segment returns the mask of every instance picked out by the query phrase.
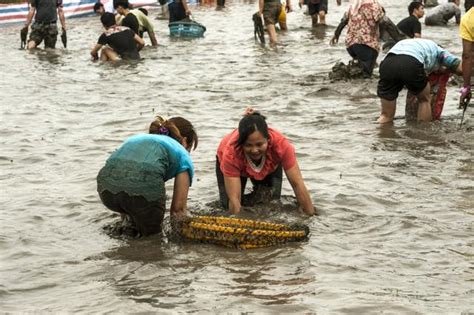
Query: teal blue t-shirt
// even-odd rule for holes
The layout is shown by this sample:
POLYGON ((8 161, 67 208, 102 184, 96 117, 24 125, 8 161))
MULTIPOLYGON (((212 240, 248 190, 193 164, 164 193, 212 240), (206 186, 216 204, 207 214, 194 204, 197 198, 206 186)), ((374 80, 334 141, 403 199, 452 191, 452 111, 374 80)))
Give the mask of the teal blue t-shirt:
POLYGON ((418 38, 413 39, 406 39, 398 42, 388 51, 387 55, 391 53, 394 54, 399 54, 408 55, 413 57, 423 64, 424 68, 427 73, 438 70, 442 65, 454 71, 461 61, 460 59, 454 56, 431 40, 418 38))
POLYGON ((130 195, 139 195, 143 196, 148 200, 157 200, 165 197, 164 182, 174 177, 182 172, 187 171, 189 175, 191 185, 194 174, 194 167, 189 153, 180 143, 168 136, 149 134, 140 134, 128 138, 117 151, 116 151, 107 159, 106 164, 97 177, 98 187, 99 192, 106 190, 116 193, 122 191, 126 192, 130 195))

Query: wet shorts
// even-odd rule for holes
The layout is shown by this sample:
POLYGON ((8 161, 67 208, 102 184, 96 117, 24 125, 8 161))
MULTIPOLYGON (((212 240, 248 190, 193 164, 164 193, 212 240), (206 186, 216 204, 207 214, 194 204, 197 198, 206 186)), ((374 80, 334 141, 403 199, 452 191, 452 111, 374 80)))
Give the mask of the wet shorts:
POLYGON ((389 54, 381 63, 379 69, 380 77, 377 88, 377 95, 381 98, 391 101, 396 99, 399 93, 405 85, 409 91, 416 95, 420 93, 425 88, 428 81, 425 73, 423 64, 413 57, 406 55, 389 54))
POLYGON ((278 21, 281 11, 281 4, 278 0, 274 2, 265 2, 264 5, 263 14, 265 26, 270 24, 275 25, 278 21))
POLYGON ((44 40, 46 48, 54 48, 57 40, 58 31, 56 23, 44 23, 34 22, 31 28, 31 32, 30 36, 29 41, 34 41, 37 46, 44 40))
POLYGON ((328 1, 326 0, 308 0, 308 12, 311 16, 320 12, 323 11, 327 14, 328 8, 328 1))
POLYGON ((162 224, 165 212, 165 198, 155 201, 149 201, 142 196, 131 196, 125 192, 113 193, 107 190, 99 192, 100 199, 106 207, 113 211, 129 215, 137 228, 143 236, 145 236, 160 233, 162 229, 162 224))

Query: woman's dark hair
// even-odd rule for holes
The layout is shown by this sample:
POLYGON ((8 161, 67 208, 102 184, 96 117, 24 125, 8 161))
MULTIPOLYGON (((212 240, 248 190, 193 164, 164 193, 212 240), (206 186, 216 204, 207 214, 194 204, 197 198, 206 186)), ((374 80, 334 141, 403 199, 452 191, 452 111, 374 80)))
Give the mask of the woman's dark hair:
POLYGON ((181 117, 173 117, 167 120, 164 119, 160 116, 156 116, 155 120, 151 124, 149 128, 149 134, 158 134, 165 135, 169 136, 174 139, 180 143, 182 143, 183 138, 186 138, 186 142, 189 148, 195 150, 198 144, 198 137, 196 132, 192 124, 187 120, 181 117))
POLYGON ((100 17, 100 19, 102 23, 105 28, 108 28, 116 24, 115 16, 113 13, 107 12, 100 17))
POLYGON ((250 135, 256 131, 258 131, 262 134, 265 139, 269 139, 268 127, 266 121, 266 117, 257 112, 251 114, 244 117, 240 120, 238 128, 239 136, 236 142, 236 146, 242 146, 247 140, 250 135))

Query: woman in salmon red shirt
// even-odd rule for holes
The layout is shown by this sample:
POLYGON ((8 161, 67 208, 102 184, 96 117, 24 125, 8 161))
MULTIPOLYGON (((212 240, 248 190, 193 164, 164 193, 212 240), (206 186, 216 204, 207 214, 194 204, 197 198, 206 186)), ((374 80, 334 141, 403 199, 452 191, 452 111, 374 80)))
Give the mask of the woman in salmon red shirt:
POLYGON ((283 169, 294 191, 300 207, 306 214, 311 215, 315 214, 315 209, 312 203, 311 198, 305 185, 297 162, 294 148, 290 143, 280 132, 268 127, 264 116, 248 108, 245 115, 241 120, 238 128, 222 139, 217 151, 216 173, 218 181, 220 200, 223 206, 229 209, 231 213, 238 213, 241 208, 241 202, 247 178, 251 179, 255 190, 259 185, 271 187, 273 199, 278 199, 281 194, 282 168, 283 169))

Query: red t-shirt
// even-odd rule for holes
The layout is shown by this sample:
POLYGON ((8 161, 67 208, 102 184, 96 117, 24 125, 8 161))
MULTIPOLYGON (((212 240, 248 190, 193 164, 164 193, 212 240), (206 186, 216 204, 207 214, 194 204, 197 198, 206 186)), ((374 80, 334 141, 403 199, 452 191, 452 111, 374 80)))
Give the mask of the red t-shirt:
POLYGON ((237 129, 223 138, 217 150, 217 154, 220 164, 220 168, 224 176, 233 177, 247 177, 262 181, 266 176, 275 171, 277 167, 281 164, 285 171, 293 167, 296 163, 296 156, 294 147, 290 143, 282 134, 272 128, 268 128, 269 135, 268 146, 263 167, 258 171, 251 167, 241 147, 237 147, 236 144, 239 134, 237 129))

